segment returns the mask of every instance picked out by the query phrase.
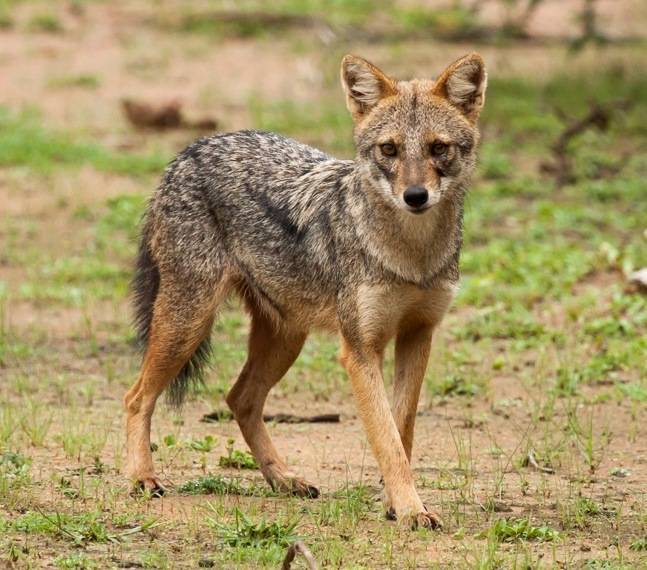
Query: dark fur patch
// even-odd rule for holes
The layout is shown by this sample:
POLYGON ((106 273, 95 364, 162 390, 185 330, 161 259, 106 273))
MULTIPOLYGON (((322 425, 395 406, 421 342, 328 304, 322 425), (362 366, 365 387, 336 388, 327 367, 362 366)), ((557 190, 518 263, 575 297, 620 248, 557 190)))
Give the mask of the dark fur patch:
POLYGON ((284 232, 298 241, 302 240, 306 232, 299 228, 291 219, 289 208, 273 202, 265 192, 256 192, 250 191, 250 195, 252 195, 256 201, 265 211, 269 219, 281 228, 284 232))
POLYGON ((177 408, 181 407, 188 392, 197 389, 204 384, 206 370, 211 360, 212 355, 211 336, 210 333, 206 338, 202 340, 193 354, 169 386, 166 392, 166 400, 169 405, 177 408))
POLYGON ((209 138, 205 137, 197 140, 186 148, 177 158, 189 158, 194 160, 198 163, 200 163, 201 157, 201 151, 203 147, 207 146, 209 142, 209 138))
POLYGON ((134 318, 134 327, 136 331, 138 345, 141 352, 145 351, 149 337, 154 305, 159 290, 160 276, 158 268, 149 250, 147 229, 145 226, 140 241, 139 249, 136 261, 135 272, 131 285, 131 289, 133 296, 134 318))
POLYGON ((237 288, 240 295, 244 298, 251 302, 255 302, 259 306, 267 306, 271 308, 281 320, 286 317, 282 309, 267 293, 264 289, 260 287, 253 277, 251 272, 239 262, 238 264, 238 268, 244 276, 244 283, 241 283, 237 288))

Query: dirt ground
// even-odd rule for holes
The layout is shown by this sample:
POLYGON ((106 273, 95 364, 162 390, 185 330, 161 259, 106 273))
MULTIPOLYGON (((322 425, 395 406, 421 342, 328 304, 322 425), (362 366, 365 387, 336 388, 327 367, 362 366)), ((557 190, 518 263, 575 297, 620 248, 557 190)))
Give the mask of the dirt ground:
MULTIPOLYGON (((189 117, 213 116, 223 131, 256 126, 260 111, 289 103, 308 109, 344 108, 335 70, 342 53, 357 52, 402 76, 434 75, 451 59, 475 48, 469 41, 331 42, 298 31, 257 38, 176 31, 159 23, 181 10, 178 3, 160 2, 157 11, 145 2, 26 2, 10 3, 12 24, 0 30, 0 109, 35 115, 53 139, 53 166, 26 156, 9 163, 0 158, 0 453, 17 452, 28 461, 28 475, 0 473, 0 564, 9 567, 125 567, 188 568, 213 563, 214 567, 278 567, 276 559, 240 545, 229 545, 207 520, 216 513, 229 522, 236 506, 253 518, 299 519, 298 531, 324 568, 395 568, 647 568, 647 531, 647 411, 643 397, 618 397, 617 385, 645 386, 645 366, 636 355, 647 332, 643 316, 634 316, 629 361, 565 398, 549 391, 559 367, 607 351, 606 341, 577 344, 583 321, 569 317, 576 311, 610 314, 626 288, 620 271, 600 267, 579 280, 560 301, 533 303, 531 310, 538 322, 563 336, 520 347, 509 337, 496 334, 476 344, 460 332, 475 319, 493 312, 503 319, 508 306, 459 304, 450 314, 434 346, 428 382, 417 421, 413 466, 423 501, 442 515, 446 527, 439 533, 411 532, 383 519, 379 475, 336 357, 335 339, 316 334, 295 368, 268 398, 267 413, 342 414, 337 424, 276 424, 270 428, 278 449, 293 469, 320 487, 323 497, 312 502, 264 494, 211 496, 183 494, 179 485, 208 473, 225 474, 255 488, 264 488, 260 473, 219 467, 228 447, 247 449, 234 422, 202 423, 203 414, 225 407, 223 394, 243 362, 246 320, 234 301, 215 329, 216 356, 208 387, 178 413, 160 405, 153 426, 156 466, 172 491, 161 500, 133 496, 121 473, 124 445, 121 397, 136 375, 139 359, 133 347, 126 287, 134 248, 134 228, 120 227, 119 204, 143 198, 154 188, 159 172, 119 172, 82 159, 77 166, 58 162, 68 141, 96 144, 112 153, 171 156, 199 134, 192 131, 136 131, 125 119, 119 102, 126 97, 158 104, 178 99, 189 117), (152 516, 159 525, 112 540, 73 539, 56 525, 44 531, 16 525, 27 513, 93 513, 111 529, 132 529, 152 516), (523 520, 558 531, 558 540, 498 540, 490 529, 498 519, 523 520), (444 393, 435 388, 450 359, 480 385, 474 393, 444 393), (371 497, 357 508, 337 495, 342 489, 359 487, 371 497), (207 452, 190 443, 216 439, 207 452), (326 504, 341 504, 333 517, 326 504), (540 464, 527 465, 529 454, 540 464)), ((546 36, 546 41, 478 45, 493 76, 501 80, 564 73, 567 48, 549 38, 571 33, 576 2, 547 2, 532 21, 530 32, 546 36)), ((639 35, 647 22, 643 1, 600 1, 601 20, 610 38, 639 35)), ((573 56, 580 73, 595 73, 597 66, 644 61, 644 44, 618 42, 573 56)), ((485 2, 483 17, 489 24, 501 21, 501 5, 485 2)), ((325 145, 327 134, 305 125, 304 136, 325 145)), ((535 159, 510 151, 522 171, 535 159)), ((0 136, 0 153, 16 146, 15 138, 0 136)), ((127 211, 123 220, 137 220, 127 211)))

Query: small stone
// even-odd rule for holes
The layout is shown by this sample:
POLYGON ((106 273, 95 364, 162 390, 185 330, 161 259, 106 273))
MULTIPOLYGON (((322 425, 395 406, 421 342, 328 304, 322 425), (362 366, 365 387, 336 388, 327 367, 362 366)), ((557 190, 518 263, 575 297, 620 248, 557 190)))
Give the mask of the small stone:
POLYGON ((647 268, 643 268, 630 274, 628 277, 629 284, 634 287, 638 290, 642 292, 647 292, 647 268))

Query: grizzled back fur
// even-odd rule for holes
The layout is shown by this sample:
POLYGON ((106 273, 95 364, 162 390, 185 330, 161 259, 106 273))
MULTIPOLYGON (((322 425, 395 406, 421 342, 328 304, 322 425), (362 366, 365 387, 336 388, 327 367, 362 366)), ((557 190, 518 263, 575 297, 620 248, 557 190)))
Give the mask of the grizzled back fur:
MULTIPOLYGON (((341 330, 348 339, 359 332, 362 318, 358 300, 366 285, 412 285, 420 289, 452 289, 458 280, 458 260, 461 246, 463 201, 474 165, 478 133, 476 122, 484 100, 486 77, 481 57, 472 53, 449 66, 436 80, 395 81, 361 58, 349 55, 342 61, 342 84, 353 120, 357 152, 355 161, 337 160, 315 149, 273 133, 243 131, 200 139, 183 151, 169 166, 147 209, 134 282, 135 324, 141 344, 148 342, 156 299, 164 290, 174 306, 174 322, 192 323, 198 306, 208 306, 223 290, 236 290, 255 314, 261 314, 279 328, 285 323, 305 331, 315 326, 341 330), (412 187, 426 201, 411 205, 409 198, 412 187)), ((169 391, 171 402, 179 404, 190 382, 200 380, 209 354, 208 335, 175 379, 169 391)))

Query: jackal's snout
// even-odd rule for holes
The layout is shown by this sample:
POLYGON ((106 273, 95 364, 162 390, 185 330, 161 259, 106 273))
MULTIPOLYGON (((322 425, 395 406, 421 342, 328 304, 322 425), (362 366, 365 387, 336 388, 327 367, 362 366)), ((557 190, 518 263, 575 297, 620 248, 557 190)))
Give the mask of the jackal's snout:
POLYGON ((403 194, 403 201, 416 213, 420 213, 428 206, 429 198, 429 193, 426 188, 419 186, 409 186, 403 194))

